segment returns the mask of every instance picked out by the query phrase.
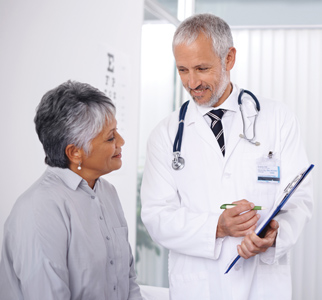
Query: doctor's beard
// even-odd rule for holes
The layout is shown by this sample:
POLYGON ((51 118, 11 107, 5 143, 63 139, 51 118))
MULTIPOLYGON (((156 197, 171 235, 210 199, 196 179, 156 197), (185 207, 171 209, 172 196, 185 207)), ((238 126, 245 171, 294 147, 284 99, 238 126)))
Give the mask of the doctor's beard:
MULTIPOLYGON (((227 87, 230 83, 230 79, 224 67, 222 69, 219 83, 215 86, 215 90, 212 94, 208 102, 203 103, 199 103, 195 98, 197 97, 192 96, 190 92, 190 88, 188 91, 197 105, 205 107, 212 107, 217 103, 224 93, 227 87)), ((210 87, 208 86, 204 86, 200 85, 195 89, 210 89, 210 87)))

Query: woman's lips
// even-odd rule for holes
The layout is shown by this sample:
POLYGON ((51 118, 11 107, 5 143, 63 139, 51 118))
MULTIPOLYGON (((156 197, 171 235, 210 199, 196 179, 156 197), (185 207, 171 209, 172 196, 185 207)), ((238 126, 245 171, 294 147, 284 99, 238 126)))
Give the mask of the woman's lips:
POLYGON ((118 154, 113 156, 113 158, 122 158, 122 156, 121 152, 118 154))

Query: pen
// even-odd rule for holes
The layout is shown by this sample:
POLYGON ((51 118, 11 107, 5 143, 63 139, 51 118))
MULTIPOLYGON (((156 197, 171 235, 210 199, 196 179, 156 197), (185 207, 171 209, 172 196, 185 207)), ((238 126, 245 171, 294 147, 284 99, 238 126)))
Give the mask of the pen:
MULTIPOLYGON (((234 207, 238 204, 224 204, 220 206, 220 209, 229 209, 234 207)), ((253 206, 255 207, 251 210, 265 210, 266 208, 267 207, 259 206, 253 206)))

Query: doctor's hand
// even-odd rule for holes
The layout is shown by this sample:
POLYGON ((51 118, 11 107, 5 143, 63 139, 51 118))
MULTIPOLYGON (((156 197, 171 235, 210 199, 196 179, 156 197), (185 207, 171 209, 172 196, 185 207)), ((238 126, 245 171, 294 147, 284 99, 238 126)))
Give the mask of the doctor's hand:
POLYGON ((260 217, 256 210, 251 210, 254 208, 254 204, 244 199, 232 203, 234 204, 238 204, 234 207, 229 209, 225 209, 218 219, 217 229, 216 236, 217 238, 221 238, 226 236, 241 237, 245 236, 249 233, 255 230, 259 217, 260 217))
POLYGON ((247 259, 260 253, 264 253, 267 249, 275 244, 276 239, 279 226, 278 222, 276 220, 272 220, 269 224, 269 227, 263 239, 257 236, 255 232, 252 232, 246 236, 245 237, 241 244, 237 246, 238 254, 242 257, 246 259, 247 259))

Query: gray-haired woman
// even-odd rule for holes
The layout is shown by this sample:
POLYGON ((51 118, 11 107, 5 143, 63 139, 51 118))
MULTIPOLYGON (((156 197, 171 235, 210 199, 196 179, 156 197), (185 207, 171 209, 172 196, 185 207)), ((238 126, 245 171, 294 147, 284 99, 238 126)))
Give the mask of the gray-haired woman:
POLYGON ((87 84, 69 81, 44 94, 35 117, 36 130, 46 155, 45 161, 49 166, 43 175, 17 200, 6 223, 0 268, 0 299, 30 299, 34 300, 83 299, 142 299, 139 288, 135 281, 134 263, 128 239, 128 230, 120 202, 113 186, 99 177, 122 167, 121 151, 124 141, 117 131, 114 105, 103 93, 87 84))

